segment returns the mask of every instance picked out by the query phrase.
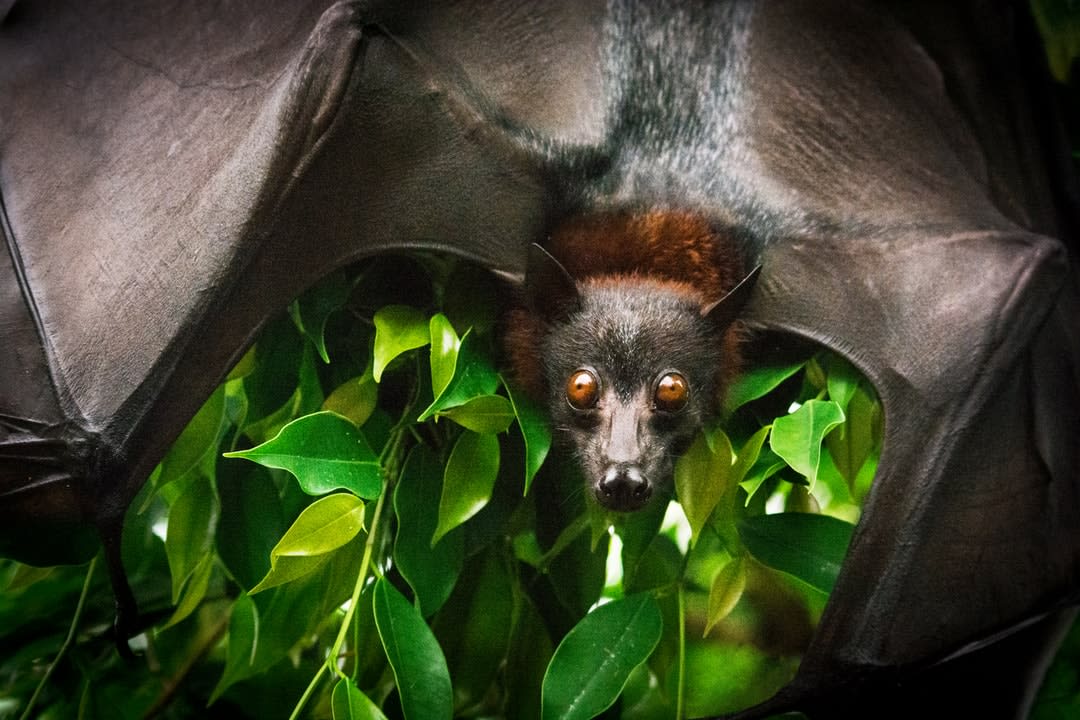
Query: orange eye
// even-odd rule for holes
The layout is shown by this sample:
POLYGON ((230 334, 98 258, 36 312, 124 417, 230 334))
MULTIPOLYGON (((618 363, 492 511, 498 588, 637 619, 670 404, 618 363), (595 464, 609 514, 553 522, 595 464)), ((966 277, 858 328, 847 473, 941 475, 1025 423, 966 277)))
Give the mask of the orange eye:
POLYGON ((681 374, 672 372, 663 375, 657 384, 654 396, 655 407, 659 410, 671 413, 679 411, 687 405, 689 398, 689 389, 687 381, 681 374))
POLYGON ((572 407, 578 410, 586 410, 595 406, 599 398, 599 381, 591 371, 582 369, 573 373, 567 382, 566 391, 567 400, 572 407))

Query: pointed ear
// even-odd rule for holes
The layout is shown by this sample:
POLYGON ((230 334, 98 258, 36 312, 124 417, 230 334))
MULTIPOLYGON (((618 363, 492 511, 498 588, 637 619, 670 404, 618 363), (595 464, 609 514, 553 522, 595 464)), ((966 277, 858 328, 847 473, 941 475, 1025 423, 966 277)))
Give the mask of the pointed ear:
POLYGON ((749 300, 762 267, 758 265, 731 290, 722 298, 704 307, 701 311, 701 316, 705 318, 719 331, 724 331, 734 322, 749 300))
POLYGON ((580 308, 581 298, 575 281, 558 261, 538 244, 533 243, 529 249, 528 262, 525 281, 525 292, 530 309, 541 317, 547 320, 561 320, 580 308))

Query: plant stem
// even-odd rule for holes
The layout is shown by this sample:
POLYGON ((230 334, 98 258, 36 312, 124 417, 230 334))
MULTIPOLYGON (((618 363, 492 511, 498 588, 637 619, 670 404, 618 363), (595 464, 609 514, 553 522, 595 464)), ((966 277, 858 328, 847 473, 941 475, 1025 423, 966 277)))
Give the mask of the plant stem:
POLYGON ((389 493, 390 488, 386 487, 379 496, 366 542, 360 572, 353 590, 349 605, 335 641, 328 656, 327 663, 332 665, 331 669, 343 678, 347 677, 338 667, 337 658, 345 641, 364 587, 366 583, 384 500, 389 493))
POLYGON ((96 567, 97 556, 89 564, 84 582, 76 608, 66 637, 56 656, 50 664, 35 690, 21 716, 19 720, 28 720, 31 716, 32 711, 40 695, 59 663, 70 647, 74 639, 84 608, 96 567))
POLYGON ((328 669, 328 663, 322 663, 295 707, 290 716, 289 720, 296 720, 313 693, 318 684, 323 672, 328 669))
MULTIPOLYGON (((321 664, 290 716, 290 720, 296 720, 316 689, 324 672, 328 671, 342 678, 348 678, 338 667, 338 660, 367 580, 380 523, 384 502, 391 491, 392 483, 388 479, 378 497, 366 540, 361 566, 350 600, 336 638, 327 655, 325 662, 321 664)), ((394 429, 379 459, 381 467, 386 468, 389 463, 393 463, 395 467, 400 464, 395 462, 397 454, 400 450, 403 430, 399 427, 394 429)))

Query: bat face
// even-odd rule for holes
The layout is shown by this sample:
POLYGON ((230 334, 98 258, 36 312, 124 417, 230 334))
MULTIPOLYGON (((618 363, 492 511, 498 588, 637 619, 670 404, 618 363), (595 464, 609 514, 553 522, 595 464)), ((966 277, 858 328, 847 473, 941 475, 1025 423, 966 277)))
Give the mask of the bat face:
MULTIPOLYGON (((714 303, 695 283, 649 271, 645 263, 633 263, 632 269, 589 274, 577 281, 563 265, 539 246, 532 246, 524 289, 527 301, 507 315, 504 336, 508 358, 518 381, 536 398, 546 403, 556 440, 577 458, 587 489, 604 508, 627 513, 644 507, 657 490, 670 488, 676 460, 705 422, 718 412, 722 389, 739 363, 738 332, 732 325, 756 282, 757 269, 714 303)), ((601 236, 594 245, 585 234, 574 248, 615 247, 620 254, 627 243, 601 236)))
POLYGON ((724 361, 716 333, 700 306, 680 293, 654 283, 628 280, 583 285, 577 309, 550 328, 541 349, 541 361, 548 390, 548 407, 556 436, 577 458, 589 491, 604 508, 625 513, 643 508, 655 492, 670 487, 675 460, 684 451, 704 421, 716 413, 716 367, 724 361))

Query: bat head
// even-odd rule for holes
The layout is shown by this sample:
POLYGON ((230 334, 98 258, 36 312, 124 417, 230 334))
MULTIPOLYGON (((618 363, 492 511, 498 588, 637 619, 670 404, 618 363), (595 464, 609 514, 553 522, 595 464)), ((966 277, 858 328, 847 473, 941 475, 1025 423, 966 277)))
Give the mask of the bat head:
POLYGON ((733 345, 729 336, 736 316, 749 294, 757 271, 721 301, 705 305, 690 286, 633 275, 596 277, 577 283, 556 260, 536 245, 532 251, 526 285, 530 309, 542 322, 543 332, 533 350, 556 437, 577 456, 589 490, 603 507, 624 513, 644 507, 656 490, 670 487, 676 457, 684 452, 703 423, 718 412, 725 364, 737 362, 731 355, 733 345))

